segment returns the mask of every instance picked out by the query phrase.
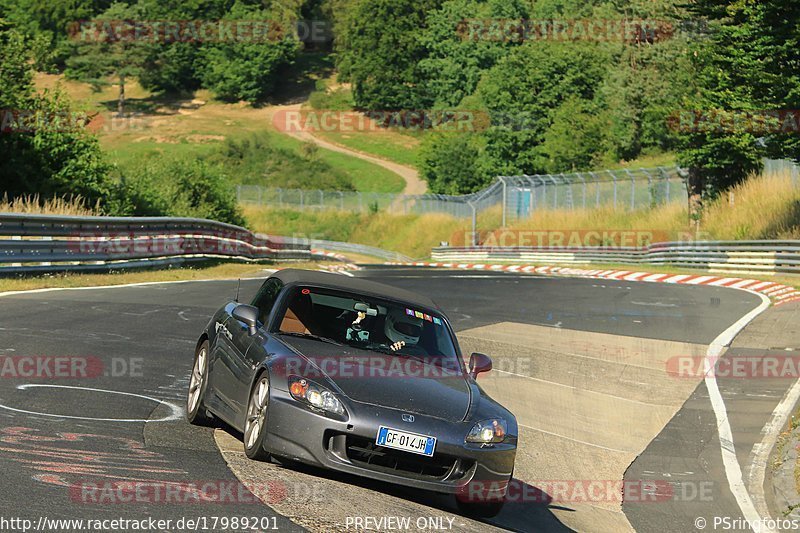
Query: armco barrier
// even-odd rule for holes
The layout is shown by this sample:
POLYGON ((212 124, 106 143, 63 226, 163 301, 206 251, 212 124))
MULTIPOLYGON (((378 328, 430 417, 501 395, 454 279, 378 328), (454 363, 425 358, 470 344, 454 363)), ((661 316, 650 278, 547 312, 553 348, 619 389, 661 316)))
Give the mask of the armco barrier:
POLYGON ((543 248, 529 247, 507 248, 465 247, 441 247, 432 249, 432 260, 443 262, 521 262, 537 264, 555 264, 566 265, 599 263, 612 264, 666 266, 701 269, 711 272, 737 274, 772 273, 800 274, 800 241, 696 241, 655 243, 644 248, 603 247, 591 248, 543 248))
POLYGON ((117 269, 163 265, 211 259, 227 259, 243 261, 282 260, 308 260, 312 256, 309 244, 299 240, 254 234, 244 228, 209 220, 187 218, 85 217, 15 214, 0 214, 0 272, 51 271, 117 269))
POLYGON ((382 249, 366 245, 353 243, 322 240, 311 240, 310 243, 314 249, 311 251, 322 250, 329 252, 338 252, 353 253, 380 258, 389 261, 410 261, 410 258, 397 252, 382 249))

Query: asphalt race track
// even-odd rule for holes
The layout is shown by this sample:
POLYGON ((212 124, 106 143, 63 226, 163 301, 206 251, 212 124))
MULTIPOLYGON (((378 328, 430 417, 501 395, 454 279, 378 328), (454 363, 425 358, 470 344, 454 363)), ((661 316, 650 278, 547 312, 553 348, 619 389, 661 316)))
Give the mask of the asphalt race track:
MULTIPOLYGON (((184 402, 196 339, 212 312, 235 293, 237 281, 210 281, 22 294, 0 297, 0 356, 14 362, 4 367, 0 384, 0 459, 4 482, 0 516, 28 518, 36 524, 40 517, 70 519, 90 518, 171 519, 170 531, 190 530, 175 525, 179 519, 202 517, 208 527, 214 517, 270 517, 266 524, 285 532, 302 528, 245 493, 225 501, 200 502, 190 490, 169 498, 157 490, 169 484, 233 487, 238 482, 218 450, 211 428, 196 428, 184 422, 184 402), (121 481, 153 482, 153 491, 126 501, 117 493, 92 492, 97 487, 118 487, 121 481), (20 362, 30 357, 44 365, 34 371, 20 362), (46 358, 62 358, 58 368, 46 358)), ((458 332, 505 321, 586 332, 706 344, 760 303, 759 298, 744 292, 714 287, 669 286, 656 284, 386 267, 363 270, 355 274, 430 295, 446 311, 458 332)), ((690 472, 710 479, 716 490, 713 509, 733 515, 737 510, 719 463, 719 444, 714 441, 702 383, 684 408, 703 411, 690 420, 677 416, 630 470, 639 479, 692 459, 674 459, 676 442, 690 455, 702 447, 709 466, 703 471, 696 460, 690 472), (671 447, 672 464, 665 460, 664 446, 671 447)), ((513 520, 494 524, 511 530, 565 529, 546 504, 533 511, 511 515, 513 520)), ((664 530, 665 506, 623 507, 633 527, 644 531, 664 530)), ((688 531, 697 508, 674 501, 668 513, 682 518, 672 524, 688 531)), ((789 383, 776 385, 763 409, 767 415, 789 383)), ((242 281, 241 301, 247 301, 261 282, 242 281)), ((390 496, 376 514, 392 513, 390 496)), ((421 499, 437 511, 443 503, 421 499)), ((751 443, 753 436, 742 431, 741 438, 751 443)), ((323 506, 308 513, 325 512, 323 506)))

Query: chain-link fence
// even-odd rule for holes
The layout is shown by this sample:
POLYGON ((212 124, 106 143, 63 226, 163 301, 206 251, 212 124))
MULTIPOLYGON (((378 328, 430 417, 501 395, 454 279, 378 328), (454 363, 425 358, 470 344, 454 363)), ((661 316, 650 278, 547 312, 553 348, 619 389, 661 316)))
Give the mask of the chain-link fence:
POLYGON ((677 167, 659 167, 650 169, 628 169, 562 174, 500 177, 485 189, 469 195, 455 196, 432 194, 420 195, 269 188, 246 185, 237 185, 237 199, 242 203, 306 210, 330 209, 354 212, 381 211, 404 214, 443 213, 462 218, 474 217, 476 213, 493 206, 502 205, 504 220, 526 217, 539 210, 591 208, 609 205, 619 209, 634 210, 676 201, 687 202, 687 195, 683 174, 677 167))
POLYGON ((677 201, 687 203, 687 194, 683 173, 677 168, 658 167, 651 169, 631 169, 598 171, 568 174, 504 177, 498 178, 504 189, 504 220, 528 217, 538 210, 557 209, 596 208, 602 206, 612 206, 618 209, 633 210, 651 207, 677 201))
POLYGON ((794 187, 796 188, 800 187, 800 166, 792 160, 770 160, 768 159, 764 161, 764 174, 781 174, 788 173, 790 176, 794 187))

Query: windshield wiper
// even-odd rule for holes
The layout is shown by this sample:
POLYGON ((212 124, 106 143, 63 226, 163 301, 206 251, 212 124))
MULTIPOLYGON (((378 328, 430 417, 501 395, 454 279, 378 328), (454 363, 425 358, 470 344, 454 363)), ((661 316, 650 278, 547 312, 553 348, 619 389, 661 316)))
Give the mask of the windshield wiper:
POLYGON ((325 337, 308 333, 286 332, 279 332, 280 335, 291 336, 301 338, 306 338, 339 346, 344 346, 343 344, 335 340, 325 337))

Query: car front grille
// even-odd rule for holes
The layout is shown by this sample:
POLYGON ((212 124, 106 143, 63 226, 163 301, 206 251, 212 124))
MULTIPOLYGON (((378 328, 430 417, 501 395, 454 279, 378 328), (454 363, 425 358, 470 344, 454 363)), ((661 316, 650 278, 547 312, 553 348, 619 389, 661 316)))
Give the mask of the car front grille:
POLYGON ((451 456, 436 453, 431 457, 419 455, 376 445, 373 440, 353 435, 342 435, 332 440, 344 445, 346 456, 349 461, 355 465, 374 470, 387 472, 421 479, 444 480, 457 480, 463 478, 474 465, 474 462, 451 456))

